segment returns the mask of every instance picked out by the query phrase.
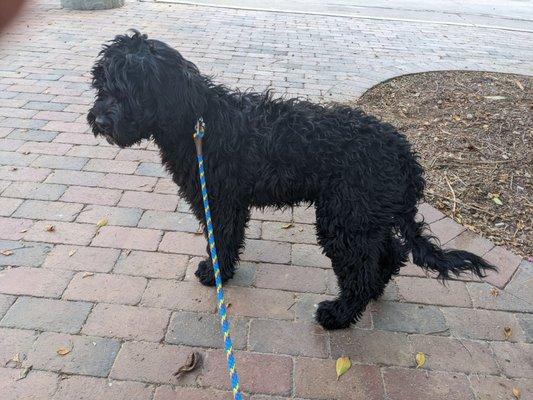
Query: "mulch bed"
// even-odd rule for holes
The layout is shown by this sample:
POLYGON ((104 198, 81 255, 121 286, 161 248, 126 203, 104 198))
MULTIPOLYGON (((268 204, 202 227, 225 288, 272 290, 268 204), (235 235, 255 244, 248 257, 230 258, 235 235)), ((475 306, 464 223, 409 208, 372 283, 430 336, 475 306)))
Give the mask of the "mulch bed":
POLYGON ((533 255, 533 209, 532 186, 533 164, 533 99, 532 88, 533 78, 516 75, 480 72, 446 71, 402 76, 382 83, 369 90, 357 101, 356 105, 394 125, 406 134, 420 156, 420 160, 426 171, 427 187, 425 200, 469 229, 481 234, 495 243, 504 245, 522 256, 529 257, 533 255))

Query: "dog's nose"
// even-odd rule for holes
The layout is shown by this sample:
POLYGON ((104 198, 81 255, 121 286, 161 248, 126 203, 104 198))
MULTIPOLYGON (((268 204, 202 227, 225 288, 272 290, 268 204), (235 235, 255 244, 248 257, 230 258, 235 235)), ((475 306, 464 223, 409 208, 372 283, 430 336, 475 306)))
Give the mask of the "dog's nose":
POLYGON ((102 116, 97 116, 95 119, 95 123, 100 129, 104 130, 104 131, 108 129, 110 125, 108 119, 102 116))

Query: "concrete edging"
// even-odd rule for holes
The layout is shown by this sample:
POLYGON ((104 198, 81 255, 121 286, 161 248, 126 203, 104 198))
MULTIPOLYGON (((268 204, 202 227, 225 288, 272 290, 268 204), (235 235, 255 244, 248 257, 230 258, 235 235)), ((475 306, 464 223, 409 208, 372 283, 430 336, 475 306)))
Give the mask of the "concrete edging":
POLYGON ((102 10, 123 7, 125 0, 61 0, 61 4, 62 8, 74 10, 102 10))

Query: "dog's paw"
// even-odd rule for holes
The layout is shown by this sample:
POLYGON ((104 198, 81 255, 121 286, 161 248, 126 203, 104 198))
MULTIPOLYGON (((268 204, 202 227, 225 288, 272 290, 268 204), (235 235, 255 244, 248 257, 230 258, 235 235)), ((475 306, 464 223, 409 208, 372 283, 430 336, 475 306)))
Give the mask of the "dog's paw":
POLYGON ((350 322, 342 313, 342 308, 338 301, 324 301, 319 304, 315 316, 316 321, 326 330, 331 330, 348 328, 350 326, 350 322))
MULTIPOLYGON (((214 272, 211 261, 210 259, 199 262, 198 267, 195 274, 200 282, 201 283, 206 286, 215 286, 216 282, 215 281, 214 272)), ((222 271, 221 276, 223 283, 227 281, 233 277, 233 273, 230 275, 222 271)))
POLYGON ((202 260, 204 261, 199 262, 198 267, 195 273, 196 276, 201 283, 206 286, 215 286, 215 282, 214 273, 211 262, 206 260, 202 260))

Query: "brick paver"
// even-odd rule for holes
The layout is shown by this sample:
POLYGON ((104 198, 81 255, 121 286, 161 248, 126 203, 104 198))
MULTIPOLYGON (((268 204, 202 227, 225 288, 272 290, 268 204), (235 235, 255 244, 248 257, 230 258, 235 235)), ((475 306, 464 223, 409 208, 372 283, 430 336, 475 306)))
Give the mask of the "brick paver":
POLYGON ((74 302, 58 300, 26 297, 19 297, 0 322, 0 326, 47 331, 71 333, 75 333, 79 332, 91 309, 92 304, 83 302, 74 302))
MULTIPOLYGON (((56 0, 36 0, 2 38, 0 53, 0 252, 0 292, 0 398, 8 400, 101 400, 231 400, 213 289, 199 285, 194 275, 198 263, 206 254, 206 243, 189 208, 162 167, 155 144, 146 142, 123 150, 91 135, 84 118, 93 99, 89 72, 101 43, 133 26, 170 43, 204 71, 230 87, 261 89, 271 86, 277 94, 308 96, 313 100, 351 101, 375 83, 401 74, 441 69, 472 69, 532 73, 531 32, 433 23, 240 10, 153 2, 129 2, 121 9, 98 12, 63 11, 56 0), (193 350, 203 358, 196 369, 178 380, 173 375, 193 350), (34 367, 25 379, 17 380, 21 367, 34 367), (62 357, 56 351, 63 347, 71 351, 62 357), (22 364, 7 362, 18 354, 22 364), (104 218, 108 225, 96 226, 104 218)), ((340 332, 325 332, 312 321, 317 303, 335 296, 338 290, 330 262, 316 244, 314 208, 303 205, 292 210, 252 210, 245 249, 235 278, 227 284, 226 293, 241 384, 247 400, 374 400, 511 399, 513 387, 520 390, 522 399, 532 398, 533 264, 465 228, 425 202, 418 211, 446 247, 455 247, 483 255, 501 269, 482 281, 468 274, 443 286, 432 275, 409 263, 377 302, 371 304, 355 327, 340 332), (336 381, 335 358, 349 356, 353 367, 336 381), (415 369, 415 352, 426 353, 426 365, 415 369)))
POLYGON ((59 372, 104 377, 108 375, 112 365, 120 346, 119 340, 113 339, 106 339, 90 336, 80 336, 49 332, 45 332, 40 335, 33 345, 32 349, 29 353, 27 362, 37 369, 59 372), (57 354, 58 349, 70 350, 67 355, 61 356, 57 354))

